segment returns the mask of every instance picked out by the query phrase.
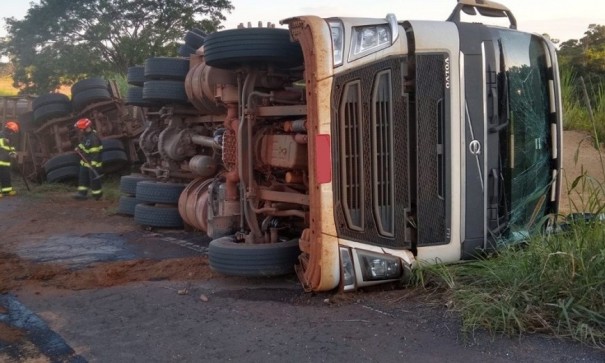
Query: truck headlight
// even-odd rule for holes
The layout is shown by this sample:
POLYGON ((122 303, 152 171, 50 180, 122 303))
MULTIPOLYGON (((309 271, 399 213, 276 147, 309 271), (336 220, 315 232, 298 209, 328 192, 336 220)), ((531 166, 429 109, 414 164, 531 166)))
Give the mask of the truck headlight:
POLYGON ((328 23, 330 27, 332 40, 333 50, 333 62, 335 67, 343 64, 343 60, 344 46, 344 31, 343 24, 339 21, 329 21, 328 23))
POLYGON ((383 280, 396 279, 402 277, 402 267, 400 259, 396 257, 387 256, 380 254, 376 254, 365 251, 358 251, 357 252, 361 270, 364 281, 383 280))
POLYGON ((367 26, 353 28, 353 36, 351 50, 351 58, 357 58, 361 56, 387 47, 392 44, 392 36, 390 27, 386 24, 381 25, 367 26))

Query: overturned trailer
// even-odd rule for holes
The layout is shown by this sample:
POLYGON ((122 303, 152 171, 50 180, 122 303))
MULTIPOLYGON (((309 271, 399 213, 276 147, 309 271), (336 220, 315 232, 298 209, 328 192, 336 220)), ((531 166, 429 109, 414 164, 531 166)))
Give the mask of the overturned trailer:
POLYGON ((78 135, 73 126, 76 120, 83 117, 90 118, 98 134, 103 139, 104 149, 102 156, 104 171, 109 173, 118 171, 133 162, 140 161, 141 157, 138 152, 138 137, 144 128, 145 116, 140 108, 124 105, 115 82, 96 77, 82 80, 74 84, 71 89, 71 97, 61 93, 50 93, 35 97, 6 97, 2 99, 3 121, 13 119, 19 122, 21 129, 17 143, 17 168, 28 179, 38 181, 46 180, 52 182, 72 181, 77 179, 80 161, 79 156, 73 151, 78 142, 78 135))
POLYGON ((157 106, 140 141, 149 159, 142 171, 157 178, 188 183, 180 195, 178 207, 185 224, 210 236, 209 265, 220 273, 245 276, 275 275, 296 270, 304 287, 310 291, 347 290, 400 279, 420 261, 448 263, 467 259, 542 230, 544 220, 558 212, 562 143, 560 85, 554 46, 543 36, 517 31, 515 18, 507 7, 490 1, 459 0, 448 21, 400 21, 392 14, 383 19, 295 17, 282 21, 289 29, 245 28, 222 31, 207 36, 203 46, 191 57, 184 81, 146 79, 141 98, 157 106), (461 21, 460 12, 509 19, 508 28, 461 21), (158 82, 175 82, 166 97, 158 97, 158 82))

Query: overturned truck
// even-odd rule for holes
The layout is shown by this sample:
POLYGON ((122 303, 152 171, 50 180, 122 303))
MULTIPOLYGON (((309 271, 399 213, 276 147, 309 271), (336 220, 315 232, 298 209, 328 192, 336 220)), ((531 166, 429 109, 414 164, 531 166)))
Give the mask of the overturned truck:
POLYGON ((544 221, 558 212, 562 138, 558 67, 554 46, 543 36, 517 31, 514 15, 503 5, 487 1, 460 0, 447 21, 400 21, 390 14, 385 19, 294 17, 282 21, 288 28, 238 28, 210 34, 196 53, 190 56, 183 81, 167 77, 145 78, 141 99, 147 103, 149 124, 139 140, 148 160, 142 167, 143 173, 164 180, 188 183, 180 195, 178 209, 186 225, 210 236, 209 259, 211 268, 225 274, 247 276, 277 275, 295 270, 308 291, 345 290, 401 279, 419 262, 452 262, 472 258, 507 243, 521 240, 544 228, 544 221), (461 13, 505 18, 510 24, 508 28, 461 21, 461 13))

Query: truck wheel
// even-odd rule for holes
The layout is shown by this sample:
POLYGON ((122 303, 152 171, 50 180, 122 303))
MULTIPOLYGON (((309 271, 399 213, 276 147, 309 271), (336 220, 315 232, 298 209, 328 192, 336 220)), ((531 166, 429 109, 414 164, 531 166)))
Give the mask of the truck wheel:
POLYGON ((43 164, 43 168, 47 174, 54 170, 65 167, 74 166, 79 167, 80 162, 80 158, 76 153, 71 152, 66 154, 57 155, 51 158, 43 164))
POLYGON ((172 80, 183 81, 185 78, 189 70, 189 60, 187 59, 172 57, 157 57, 153 58, 149 58, 145 60, 144 71, 145 80, 172 80))
POLYGON ((49 104, 58 103, 63 103, 68 104, 71 102, 68 96, 64 94, 58 93, 48 93, 38 97, 32 101, 32 109, 35 110, 42 106, 49 104))
POLYGON ((297 262, 300 251, 298 245, 298 239, 272 244, 252 244, 238 243, 234 242, 232 237, 221 237, 210 242, 208 252, 209 261, 210 267, 215 271, 227 275, 250 277, 264 277, 286 275, 294 272, 294 267, 297 262))
POLYGON ((46 174, 46 180, 51 183, 62 182, 73 180, 77 180, 79 173, 79 166, 64 166, 66 167, 61 167, 57 169, 53 170, 46 174))
POLYGON ((125 151, 121 150, 111 150, 107 151, 103 151, 101 155, 102 162, 103 164, 102 168, 104 173, 111 173, 116 172, 123 169, 128 163, 128 157, 125 151))
POLYGON ((120 182, 120 192, 132 196, 136 196, 136 191, 137 183, 141 181, 150 181, 149 177, 139 174, 132 174, 130 175, 126 175, 121 177, 120 182))
POLYGON ((125 96, 124 103, 128 105, 143 107, 149 107, 153 106, 153 104, 144 100, 143 99, 143 87, 136 86, 132 86, 128 88, 126 98, 125 96))
POLYGON ((193 48, 189 45, 188 44, 184 44, 180 46, 178 50, 178 55, 182 57, 188 58, 191 54, 195 54, 195 53, 197 49, 193 48))
POLYGON ((140 202, 136 197, 123 195, 119 198, 117 213, 120 214, 134 216, 135 212, 135 206, 143 202, 140 202))
POLYGON ((145 70, 144 66, 132 66, 128 68, 127 73, 127 84, 142 87, 145 80, 144 74, 144 70, 145 70))
POLYGON ((62 117, 69 116, 72 110, 71 104, 65 103, 53 103, 41 106, 34 111, 34 123, 36 126, 40 126, 46 121, 54 118, 58 118, 62 117))
POLYGON ((166 103, 175 103, 184 104, 188 102, 188 100, 183 81, 155 80, 150 81, 146 81, 143 88, 143 100, 147 102, 166 103))
POLYGON ((186 186, 185 184, 173 183, 166 183, 154 181, 139 181, 136 186, 136 192, 135 194, 138 199, 146 203, 153 203, 177 205, 181 193, 186 186))
POLYGON ((107 88, 102 89, 100 88, 93 88, 85 90, 78 93, 73 96, 73 105, 76 110, 82 110, 87 106, 93 103, 97 102, 101 102, 111 100, 111 96, 107 88))
POLYGON ((185 43, 194 49, 198 49, 203 45, 204 45, 205 40, 203 36, 197 33, 192 31, 188 31, 184 37, 185 43))
POLYGON ((104 78, 98 77, 93 77, 76 82, 71 88, 72 98, 77 94, 83 92, 87 90, 96 89, 103 89, 108 90, 108 82, 104 78))
POLYGON ((178 208, 173 206, 163 206, 151 205, 139 203, 135 206, 134 219, 137 224, 144 226, 164 228, 183 228, 183 221, 178 211, 178 208))
POLYGON ((298 43, 291 42, 289 31, 285 29, 265 28, 246 28, 244 29, 234 29, 213 33, 206 37, 204 47, 205 63, 211 66, 224 69, 236 69, 249 64, 263 64, 270 63, 287 68, 302 65, 303 61, 302 49, 298 43))

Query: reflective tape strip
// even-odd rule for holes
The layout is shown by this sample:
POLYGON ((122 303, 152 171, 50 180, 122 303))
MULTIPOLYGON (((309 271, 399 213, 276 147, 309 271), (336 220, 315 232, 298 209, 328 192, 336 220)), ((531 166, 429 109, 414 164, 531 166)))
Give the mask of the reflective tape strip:
POLYGON ((92 160, 91 165, 95 167, 100 167, 102 166, 102 162, 93 161, 92 160))
POLYGON ((14 189, 11 187, 4 187, 6 188, 2 188, 1 191, 2 193, 6 193, 11 191, 14 189))
POLYGON ((91 190, 91 194, 93 195, 97 195, 102 194, 102 190, 91 190))
POLYGON ((9 162, 4 161, 0 161, 0 166, 3 166, 10 167, 11 163, 9 162))
POLYGON ((88 191, 88 187, 84 186, 78 186, 77 190, 80 191, 88 191))

